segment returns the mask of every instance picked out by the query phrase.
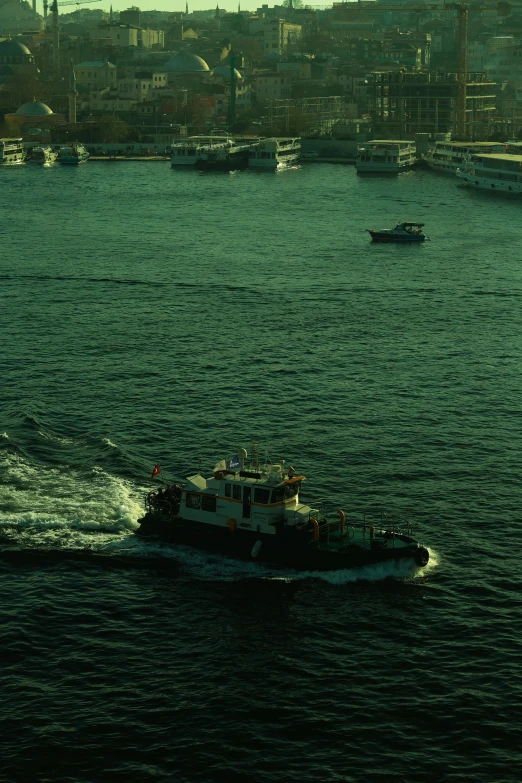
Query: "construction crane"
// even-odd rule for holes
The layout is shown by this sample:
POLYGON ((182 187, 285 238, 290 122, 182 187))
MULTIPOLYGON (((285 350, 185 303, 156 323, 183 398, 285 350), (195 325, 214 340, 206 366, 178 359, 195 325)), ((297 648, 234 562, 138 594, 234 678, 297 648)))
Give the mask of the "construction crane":
MULTIPOLYGON (((58 13, 58 7, 71 5, 75 5, 78 7, 86 3, 98 2, 98 0, 65 0, 62 2, 57 2, 57 0, 53 0, 51 7, 52 19, 52 28, 53 64, 57 69, 59 66, 59 36, 58 13)), ((44 19, 47 19, 48 4, 48 0, 43 0, 44 15, 44 19)))
POLYGON ((498 14, 507 15, 513 7, 511 3, 500 0, 495 4, 470 4, 463 2, 452 2, 432 4, 398 5, 391 4, 382 9, 388 12, 403 11, 423 12, 428 11, 456 11, 458 24, 457 98, 456 121, 456 136, 463 139, 466 135, 466 110, 467 88, 468 20, 469 11, 497 10, 498 14))

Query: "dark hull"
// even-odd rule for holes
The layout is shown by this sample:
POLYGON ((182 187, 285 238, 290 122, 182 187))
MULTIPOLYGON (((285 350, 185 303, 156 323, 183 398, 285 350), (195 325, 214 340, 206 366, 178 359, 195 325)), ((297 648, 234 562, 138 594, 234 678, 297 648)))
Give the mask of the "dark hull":
POLYGON ((249 159, 247 150, 246 154, 233 154, 222 160, 217 160, 213 159, 209 160, 198 160, 196 166, 199 170, 208 171, 231 171, 245 169, 248 167, 249 159))
POLYGON ((414 543, 409 547, 383 549, 376 541, 373 549, 363 549, 350 543, 349 539, 343 539, 342 546, 310 541, 310 536, 287 526, 282 528, 276 534, 266 534, 239 528, 232 532, 228 528, 185 520, 180 517, 173 517, 148 512, 140 521, 140 528, 135 532, 143 537, 154 536, 164 540, 243 560, 255 560, 279 567, 288 567, 300 570, 317 570, 322 571, 339 570, 404 559, 415 561, 420 567, 427 564, 429 557, 428 551, 414 543))
POLYGON ((381 234, 374 232, 370 232, 373 242, 404 243, 421 242, 425 241, 425 237, 406 237, 395 235, 389 235, 381 234))

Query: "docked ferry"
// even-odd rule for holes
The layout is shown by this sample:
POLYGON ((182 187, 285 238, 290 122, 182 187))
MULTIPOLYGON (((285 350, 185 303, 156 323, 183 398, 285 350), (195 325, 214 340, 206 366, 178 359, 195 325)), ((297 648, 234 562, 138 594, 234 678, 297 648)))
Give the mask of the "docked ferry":
POLYGON ((247 168, 249 164, 249 158, 252 150, 256 148, 261 139, 254 137, 241 139, 235 139, 227 146, 223 148, 209 148, 199 150, 196 156, 196 167, 203 170, 226 171, 233 171, 247 168))
POLYGON ((179 166, 195 166, 199 152, 206 150, 226 149, 232 145, 232 139, 228 136, 223 136, 212 135, 206 136, 202 135, 190 136, 185 140, 172 144, 171 149, 171 166, 175 168, 179 166))
POLYGON ((23 145, 22 138, 0 138, 0 165, 22 164, 25 160, 25 153, 23 145))
POLYGON ((467 186, 487 190, 491 192, 501 192, 515 194, 522 193, 522 154, 490 154, 486 155, 471 155, 456 172, 459 183, 467 186))
MULTIPOLYGON (((243 448, 229 460, 219 460, 212 472, 191 474, 182 484, 171 484, 149 492, 145 501, 145 513, 136 532, 139 536, 154 537, 245 560, 257 560, 276 566, 310 570, 334 570, 392 561, 410 561, 420 567, 428 563, 430 552, 413 538, 410 522, 401 523, 383 514, 361 515, 357 522, 339 509, 330 518, 325 504, 309 505, 300 501, 299 492, 305 476, 298 473, 283 460, 278 463, 260 461, 255 444, 250 459, 243 448)), ((152 474, 153 479, 162 471, 157 465, 152 474)))
POLYGON ((60 147, 58 159, 61 164, 72 165, 78 165, 87 162, 90 155, 86 148, 82 144, 76 143, 71 145, 65 145, 60 147))
POLYGON ((416 146, 413 141, 401 140, 373 140, 358 149, 355 164, 357 173, 398 173, 410 169, 417 162, 416 151, 416 146))
POLYGON ((249 154, 249 168, 255 168, 273 170, 295 164, 299 161, 301 153, 301 139, 293 137, 285 138, 278 138, 274 137, 261 140, 258 146, 254 147, 249 154))
POLYGON ((469 155, 478 154, 492 154, 505 153, 506 149, 506 145, 498 142, 457 142, 439 141, 429 147, 427 153, 422 156, 422 160, 431 168, 442 173, 451 174, 456 174, 457 168, 462 167, 469 155))

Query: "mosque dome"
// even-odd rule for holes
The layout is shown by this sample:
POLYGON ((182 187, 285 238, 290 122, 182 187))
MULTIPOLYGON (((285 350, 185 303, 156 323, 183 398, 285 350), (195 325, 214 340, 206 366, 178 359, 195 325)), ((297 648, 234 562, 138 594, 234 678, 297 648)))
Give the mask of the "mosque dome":
POLYGON ((0 56, 11 56, 15 57, 23 55, 31 55, 30 51, 24 44, 8 39, 0 43, 0 56))
POLYGON ((31 101, 20 106, 16 112, 16 116, 31 117, 39 117, 53 114, 52 110, 44 103, 37 101, 31 101))
MULTIPOLYGON (((229 80, 230 78, 230 70, 231 70, 229 65, 221 65, 213 68, 213 74, 229 80)), ((241 74, 238 70, 234 68, 235 78, 242 80, 243 78, 241 74)))
POLYGON ((209 72, 209 68, 206 62, 200 57, 193 54, 183 53, 179 53, 168 60, 162 70, 168 72, 186 73, 209 72))

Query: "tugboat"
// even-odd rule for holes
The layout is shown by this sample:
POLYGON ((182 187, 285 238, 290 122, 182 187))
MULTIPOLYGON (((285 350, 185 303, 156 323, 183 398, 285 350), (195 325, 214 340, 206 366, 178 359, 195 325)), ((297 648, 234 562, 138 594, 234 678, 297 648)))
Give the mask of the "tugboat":
MULTIPOLYGON (((359 524, 347 523, 344 512, 339 508, 334 519, 329 519, 324 504, 313 507, 299 502, 299 491, 305 476, 296 473, 293 467, 286 468, 284 460, 277 464, 259 462, 257 448, 255 444, 247 465, 247 450, 241 449, 231 460, 218 462, 210 476, 197 473, 188 477, 184 484, 171 484, 148 493, 145 500, 145 513, 136 532, 139 536, 154 537, 245 560, 255 560, 279 567, 323 571, 345 569, 390 561, 409 560, 421 568, 429 562, 429 551, 412 538, 411 525, 407 522, 402 525, 381 512, 376 519, 365 514, 359 524)), ((161 472, 157 465, 152 474, 153 478, 161 472)))
POLYGON ((427 239, 422 229, 425 223, 403 222, 398 224, 392 229, 367 229, 371 236, 373 241, 378 242, 422 242, 427 239))

